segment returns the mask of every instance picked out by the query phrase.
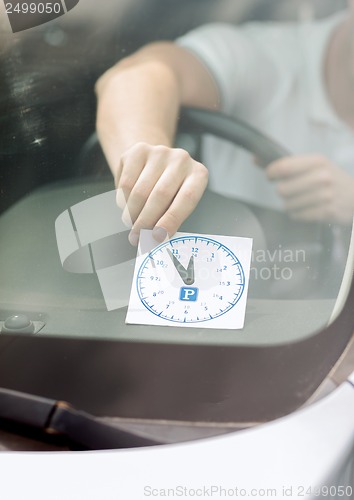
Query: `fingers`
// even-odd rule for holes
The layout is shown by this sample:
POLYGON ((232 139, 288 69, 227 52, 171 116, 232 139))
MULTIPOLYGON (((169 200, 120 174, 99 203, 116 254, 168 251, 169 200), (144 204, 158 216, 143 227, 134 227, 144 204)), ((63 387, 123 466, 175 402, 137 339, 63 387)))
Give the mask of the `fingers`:
POLYGON ((304 173, 300 173, 296 176, 280 180, 276 185, 276 188, 279 194, 284 198, 290 198, 296 196, 300 196, 304 193, 312 193, 313 196, 318 196, 319 191, 322 194, 327 191, 329 192, 331 188, 331 179, 324 167, 323 169, 316 169, 305 171, 304 173))
POLYGON ((144 144, 137 143, 131 148, 121 157, 119 166, 115 176, 115 183, 117 190, 117 203, 120 208, 124 209, 131 192, 145 166, 147 158, 147 150, 144 144))
MULTIPOLYGON (((166 163, 163 158, 159 158, 154 161, 148 160, 141 170, 141 174, 128 182, 134 182, 133 187, 128 186, 123 182, 126 203, 124 208, 122 217, 124 222, 129 217, 133 223, 135 222, 145 206, 152 192, 156 189, 156 185, 166 169, 166 163)), ((164 194, 168 196, 168 190, 162 185, 162 197, 164 194), (163 192, 165 188, 167 192, 163 192)), ((177 180, 173 179, 171 183, 173 187, 177 180)), ((173 188, 171 192, 174 197, 173 188)))
POLYGON ((179 149, 174 149, 163 146, 150 146, 146 144, 137 144, 123 155, 116 179, 117 193, 117 203, 123 210, 122 221, 132 228, 129 239, 132 244, 136 246, 141 228, 151 229, 155 228, 153 235, 161 242, 168 235, 174 234, 182 223, 194 209, 199 201, 207 185, 208 176, 206 168, 201 163, 194 161, 186 151, 179 149))
POLYGON ((274 181, 299 175, 300 174, 313 170, 321 169, 323 165, 328 163, 328 159, 324 156, 319 154, 314 154, 310 155, 297 155, 285 157, 269 164, 265 171, 268 178, 274 181))
POLYGON ((143 209, 134 223, 130 237, 130 241, 134 243, 137 239, 136 237, 142 228, 154 228, 154 236, 159 241, 163 241, 167 235, 173 235, 188 216, 192 213, 202 196, 207 184, 207 176, 205 167, 199 163, 200 168, 193 167, 193 171, 186 176, 181 183, 177 175, 172 183, 173 177, 170 173, 171 169, 167 169, 156 184, 147 201, 143 209))
POLYGON ((207 185, 208 179, 206 169, 201 165, 200 171, 192 176, 187 177, 169 208, 161 218, 156 222, 156 227, 160 227, 165 228, 170 236, 174 234, 187 217, 191 214, 197 205, 201 198, 207 185))
POLYGON ((319 204, 319 205, 307 207, 305 208, 291 213, 291 217, 295 220, 312 221, 324 221, 330 219, 331 213, 328 208, 328 206, 323 204, 319 204))
MULTIPOLYGON (((160 178, 153 187, 151 192, 145 192, 146 202, 140 207, 140 199, 136 200, 134 196, 135 187, 126 205, 131 207, 131 211, 133 223, 132 234, 130 239, 135 238, 134 234, 138 235, 141 229, 153 229, 157 222, 167 210, 171 204, 183 182, 183 180, 180 175, 177 175, 173 168, 167 168, 160 178)), ((165 237, 166 233, 170 234, 171 227, 165 227, 165 237)))
POLYGON ((300 210, 305 207, 309 207, 317 205, 322 205, 326 206, 331 204, 333 198, 330 190, 311 190, 311 191, 299 194, 295 196, 288 198, 284 200, 285 207, 287 211, 293 211, 300 210))

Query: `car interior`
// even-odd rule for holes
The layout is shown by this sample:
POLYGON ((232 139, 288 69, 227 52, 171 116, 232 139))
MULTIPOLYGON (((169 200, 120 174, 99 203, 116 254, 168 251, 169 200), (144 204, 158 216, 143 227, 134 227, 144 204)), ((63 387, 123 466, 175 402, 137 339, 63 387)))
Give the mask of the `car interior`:
MULTIPOLYGON (((166 0, 106 2, 104 9, 92 0, 85 0, 65 16, 38 27, 14 34, 7 28, 0 33, 0 160, 0 433, 5 449, 95 449, 139 446, 192 440, 237 431, 282 417, 322 397, 344 380, 353 371, 353 317, 350 306, 354 296, 352 283, 354 248, 352 229, 327 222, 299 223, 282 214, 207 190, 197 208, 179 230, 190 234, 252 238, 253 242, 244 328, 205 328, 203 324, 180 328, 173 325, 133 324, 125 323, 138 251, 127 242, 128 231, 121 221, 121 209, 115 204, 115 186, 95 132, 96 97, 93 88, 99 76, 112 65, 149 41, 174 38, 206 22, 299 22, 324 17, 345 7, 345 1, 248 0, 215 2, 211 0, 166 0), (341 237, 345 254, 337 259, 333 231, 341 237)), ((288 153, 283 145, 241 120, 220 113, 184 107, 181 112, 175 143, 202 161, 204 135, 213 135, 256 157, 260 168, 288 153)))

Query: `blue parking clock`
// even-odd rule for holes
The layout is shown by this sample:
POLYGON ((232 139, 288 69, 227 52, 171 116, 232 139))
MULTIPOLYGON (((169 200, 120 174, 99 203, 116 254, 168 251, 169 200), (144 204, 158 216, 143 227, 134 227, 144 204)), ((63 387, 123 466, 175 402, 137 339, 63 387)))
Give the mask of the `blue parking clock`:
MULTIPOLYGON (((202 322, 204 327, 208 323, 221 323, 217 319, 223 316, 227 317, 239 302, 245 293, 248 272, 245 273, 244 266, 234 250, 221 240, 227 238, 232 244, 234 240, 249 240, 245 238, 217 237, 192 234, 182 234, 160 244, 147 253, 138 265, 135 275, 135 285, 137 300, 135 306, 140 303, 148 314, 144 316, 146 321, 151 324, 168 324, 178 326, 194 326, 202 322)), ((230 324, 234 325, 234 318, 230 318, 230 324)))

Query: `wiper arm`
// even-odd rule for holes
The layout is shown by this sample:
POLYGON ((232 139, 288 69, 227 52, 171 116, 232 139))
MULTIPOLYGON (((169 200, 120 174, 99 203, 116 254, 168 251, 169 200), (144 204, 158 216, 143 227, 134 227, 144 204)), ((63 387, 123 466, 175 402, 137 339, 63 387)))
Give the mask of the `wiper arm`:
POLYGON ((88 449, 106 449, 129 448, 157 445, 163 443, 123 430, 85 412, 77 410, 67 403, 6 389, 0 389, 0 420, 39 431, 51 435, 60 435, 88 449))

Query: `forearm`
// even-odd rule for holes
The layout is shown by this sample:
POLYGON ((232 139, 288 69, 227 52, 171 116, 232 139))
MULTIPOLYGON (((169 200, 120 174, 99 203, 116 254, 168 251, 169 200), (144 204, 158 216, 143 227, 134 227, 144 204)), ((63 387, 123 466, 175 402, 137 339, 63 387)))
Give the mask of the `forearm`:
POLYGON ((168 234, 172 235, 195 208, 207 186, 208 174, 206 167, 194 159, 184 150, 172 147, 180 105, 190 105, 214 109, 218 107, 219 97, 215 83, 205 66, 191 53, 169 42, 159 42, 144 47, 135 54, 123 60, 100 78, 96 86, 98 100, 97 129, 101 144, 114 177, 117 190, 117 203, 123 210, 122 219, 128 223, 132 222, 132 229, 129 238, 132 244, 137 244, 140 228, 155 228, 155 237, 168 234))
POLYGON ((126 62, 113 68, 100 79, 96 87, 99 100, 97 119, 97 131, 112 173, 115 174, 118 167, 121 154, 137 142, 145 142, 152 145, 172 145, 180 102, 180 91, 177 79, 173 72, 161 61, 142 61, 131 65, 126 62))
POLYGON ((189 105, 215 109, 219 108, 219 94, 213 79, 204 65, 191 53, 170 42, 158 42, 144 47, 131 56, 123 60, 104 74, 97 83, 96 90, 98 99, 97 128, 98 134, 111 170, 116 173, 122 153, 138 142, 144 142, 153 146, 158 145, 172 146, 180 105, 189 105))

